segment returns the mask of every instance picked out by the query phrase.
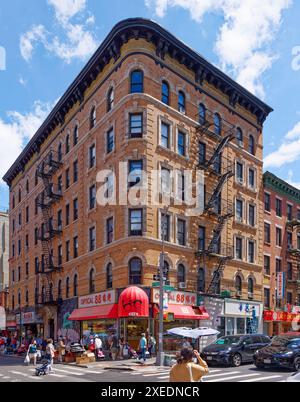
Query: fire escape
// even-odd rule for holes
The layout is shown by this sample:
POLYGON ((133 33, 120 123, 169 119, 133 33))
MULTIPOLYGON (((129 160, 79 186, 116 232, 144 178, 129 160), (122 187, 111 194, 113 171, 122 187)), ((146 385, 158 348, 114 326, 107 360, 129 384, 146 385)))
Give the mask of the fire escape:
POLYGON ((58 272, 62 269, 62 262, 59 257, 54 257, 53 252, 52 243, 54 238, 62 234, 62 223, 54 220, 52 216, 52 206, 62 198, 62 189, 57 185, 53 184, 53 175, 61 168, 62 164, 60 155, 51 150, 37 167, 37 175, 42 179, 44 189, 39 195, 37 201, 37 206, 41 209, 43 220, 42 225, 38 233, 38 237, 41 242, 42 248, 42 255, 36 268, 36 304, 41 305, 56 305, 59 300, 54 298, 53 290, 52 277, 53 273, 58 272))
POLYGON ((204 188, 205 195, 203 217, 209 218, 215 226, 210 237, 199 243, 198 250, 195 256, 202 261, 204 268, 207 261, 213 261, 215 267, 212 278, 206 290, 207 295, 220 295, 220 281, 227 262, 233 258, 233 247, 227 244, 222 244, 222 232, 226 224, 234 215, 233 204, 226 199, 222 199, 222 193, 230 178, 234 176, 234 162, 227 159, 222 155, 232 140, 236 138, 234 128, 234 126, 222 120, 222 127, 219 132, 216 132, 214 117, 211 112, 206 111, 206 116, 197 128, 200 138, 212 138, 214 145, 205 150, 205 154, 199 154, 199 164, 198 168, 204 171, 206 183, 209 181, 212 185, 212 193, 206 192, 206 184, 204 188))

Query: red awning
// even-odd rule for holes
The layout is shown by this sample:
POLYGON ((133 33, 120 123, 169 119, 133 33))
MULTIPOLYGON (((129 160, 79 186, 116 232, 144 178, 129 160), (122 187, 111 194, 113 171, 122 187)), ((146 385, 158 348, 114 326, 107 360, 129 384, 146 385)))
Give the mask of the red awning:
POLYGON ((143 289, 136 286, 130 286, 124 290, 121 294, 119 298, 118 309, 118 315, 120 318, 133 317, 149 317, 149 299, 147 293, 143 289))
POLYGON ((101 319, 114 319, 118 318, 118 307, 117 303, 112 305, 106 305, 94 307, 90 307, 74 310, 68 320, 73 321, 87 321, 101 319))
POLYGON ((202 308, 194 308, 190 306, 173 305, 169 305, 167 311, 166 309, 165 314, 169 313, 174 314, 175 319, 200 320, 207 320, 210 318, 208 313, 202 308))
POLYGON ((17 326, 16 322, 14 321, 7 321, 6 323, 6 327, 9 328, 13 328, 17 326))

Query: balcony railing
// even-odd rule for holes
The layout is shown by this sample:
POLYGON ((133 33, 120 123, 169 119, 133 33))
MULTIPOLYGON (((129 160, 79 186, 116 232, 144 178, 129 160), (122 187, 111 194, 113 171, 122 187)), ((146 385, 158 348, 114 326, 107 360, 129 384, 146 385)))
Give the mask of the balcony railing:
POLYGON ((200 245, 199 244, 197 255, 200 256, 205 256, 205 255, 218 258, 225 259, 233 259, 234 257, 234 250, 233 246, 230 246, 226 244, 214 244, 210 243, 208 244, 207 244, 206 248, 204 248, 200 245))
POLYGON ((38 165, 37 173, 39 177, 43 178, 45 177, 50 178, 62 165, 62 155, 56 152, 51 150, 46 156, 42 162, 38 165))
POLYGON ((51 256, 49 257, 45 257, 40 259, 37 265, 35 265, 35 271, 36 275, 41 274, 48 274, 54 272, 60 272, 62 269, 62 258, 60 257, 55 257, 51 256))
POLYGON ((52 184, 47 187, 43 192, 39 194, 37 201, 37 205, 41 208, 47 208, 51 207, 51 205, 58 201, 62 198, 62 190, 60 186, 52 184))
POLYGON ((48 223, 43 225, 39 230, 39 240, 44 241, 48 241, 52 239, 57 236, 60 236, 62 233, 62 222, 56 221, 57 220, 52 220, 48 223))
POLYGON ((227 217, 229 218, 234 216, 234 208, 233 203, 225 199, 221 199, 219 198, 215 200, 212 204, 212 207, 210 207, 210 199, 211 201, 214 195, 211 193, 206 192, 205 196, 204 207, 204 211, 208 213, 210 215, 214 215, 220 217, 227 217))
POLYGON ((200 116, 199 113, 194 117, 198 122, 197 128, 198 132, 212 136, 218 139, 223 138, 229 135, 235 138, 235 126, 230 123, 224 119, 221 119, 221 123, 219 127, 215 123, 215 113, 207 109, 205 110, 205 116, 200 116))

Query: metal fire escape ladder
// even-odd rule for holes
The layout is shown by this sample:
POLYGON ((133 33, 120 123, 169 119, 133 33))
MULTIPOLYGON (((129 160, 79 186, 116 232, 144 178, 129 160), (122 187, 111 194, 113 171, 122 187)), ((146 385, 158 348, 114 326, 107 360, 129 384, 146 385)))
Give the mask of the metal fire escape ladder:
POLYGON ((228 145, 230 141, 231 141, 235 138, 234 134, 230 133, 222 139, 220 143, 214 152, 211 158, 206 162, 204 167, 208 168, 209 167, 213 165, 217 160, 224 150, 228 145))
POLYGON ((217 186, 209 200, 207 204, 206 203, 206 208, 207 210, 213 208, 215 204, 218 200, 221 194, 223 187, 227 181, 228 180, 233 176, 233 172, 231 171, 229 171, 222 175, 217 186))

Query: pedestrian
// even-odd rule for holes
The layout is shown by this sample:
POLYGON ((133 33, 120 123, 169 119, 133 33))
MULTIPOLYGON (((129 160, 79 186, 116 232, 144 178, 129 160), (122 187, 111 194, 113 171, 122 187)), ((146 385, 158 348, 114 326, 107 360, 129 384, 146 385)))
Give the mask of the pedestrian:
POLYGON ((111 356, 113 361, 116 361, 119 353, 119 340, 117 334, 112 334, 111 338, 110 339, 110 346, 111 356))
POLYGON ((66 348, 66 346, 63 338, 61 337, 59 338, 58 347, 58 359, 59 363, 62 363, 63 361, 63 356, 65 356, 66 348))
POLYGON ((156 341, 155 337, 150 334, 149 333, 148 340, 148 350, 150 357, 150 359, 155 352, 156 346, 156 341))
POLYGON ((141 337, 139 344, 140 359, 143 360, 144 364, 146 361, 146 357, 147 345, 147 341, 145 333, 143 333, 142 332, 141 337))
POLYGON ((98 335, 95 335, 94 346, 95 344, 95 356, 97 361, 99 358, 100 352, 102 351, 102 347, 103 345, 102 341, 98 335))
POLYGON ((124 359, 124 348, 126 344, 124 337, 121 337, 119 341, 119 355, 120 359, 124 359))
POLYGON ((180 356, 176 363, 172 368, 170 372, 170 382, 200 382, 203 376, 209 374, 209 370, 207 364, 200 356, 199 352, 195 350, 185 348, 181 350, 180 356), (197 358, 199 365, 192 362, 195 357, 197 358))
POLYGON ((37 362, 37 344, 35 340, 34 339, 30 345, 29 345, 28 349, 27 354, 29 358, 28 365, 30 365, 30 363, 33 359, 33 365, 36 366, 37 362))
POLYGON ((54 372, 53 370, 53 366, 55 353, 55 349, 53 344, 53 340, 52 339, 48 339, 47 341, 46 352, 46 357, 48 361, 49 359, 50 368, 50 372, 54 372))

